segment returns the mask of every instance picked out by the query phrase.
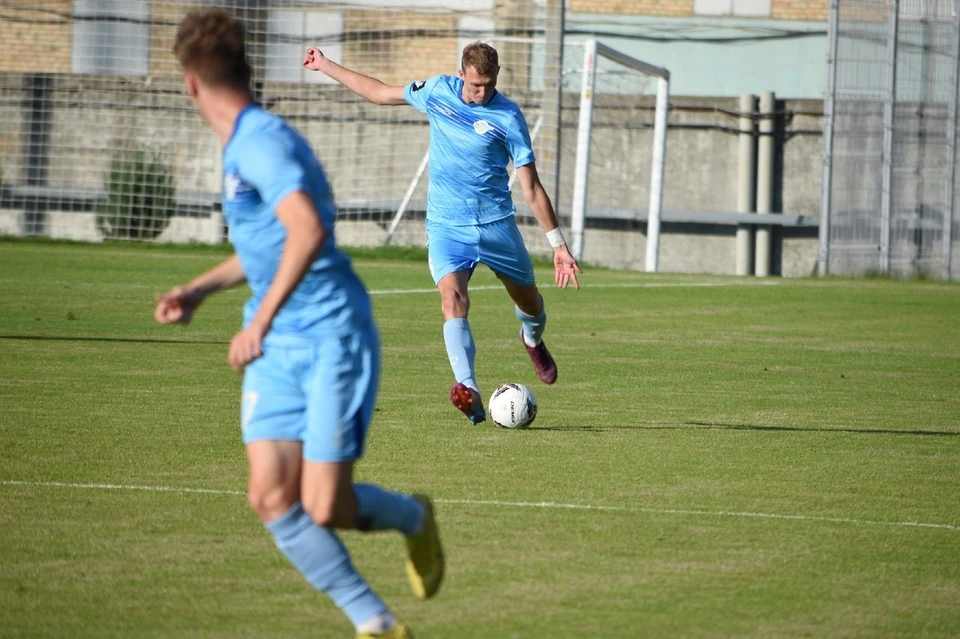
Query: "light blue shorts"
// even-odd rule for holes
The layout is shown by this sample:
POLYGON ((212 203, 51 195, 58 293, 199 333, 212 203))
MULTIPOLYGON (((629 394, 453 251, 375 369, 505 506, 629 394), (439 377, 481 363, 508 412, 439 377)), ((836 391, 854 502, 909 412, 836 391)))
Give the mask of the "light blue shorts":
POLYGON ((244 444, 262 440, 298 440, 303 442, 303 458, 312 462, 338 462, 355 460, 363 455, 366 434, 373 414, 380 373, 380 345, 376 326, 368 325, 347 336, 332 336, 319 339, 310 346, 295 348, 264 347, 263 355, 245 368, 241 413, 244 444))
POLYGON ((525 287, 536 283, 531 261, 513 215, 490 223, 470 226, 453 226, 427 219, 427 225, 429 265, 434 282, 438 283, 447 274, 464 270, 474 271, 478 263, 484 263, 499 276, 505 277, 525 287))

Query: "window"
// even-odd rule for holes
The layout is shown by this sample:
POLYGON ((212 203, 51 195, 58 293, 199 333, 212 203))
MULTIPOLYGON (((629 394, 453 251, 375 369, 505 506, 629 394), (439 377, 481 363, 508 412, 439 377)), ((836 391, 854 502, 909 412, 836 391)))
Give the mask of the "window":
POLYGON ((694 0, 694 14, 699 15, 754 17, 769 17, 771 9, 771 0, 694 0))
POLYGON ((266 57, 265 77, 266 81, 318 83, 331 84, 336 82, 324 74, 304 69, 302 63, 304 53, 309 46, 316 46, 321 49, 326 57, 337 63, 343 63, 343 18, 341 13, 304 10, 270 10, 267 19, 266 57))
POLYGON ((150 36, 150 16, 149 3, 145 0, 73 0, 73 25, 71 71, 75 73, 119 75, 146 75, 148 71, 150 36))

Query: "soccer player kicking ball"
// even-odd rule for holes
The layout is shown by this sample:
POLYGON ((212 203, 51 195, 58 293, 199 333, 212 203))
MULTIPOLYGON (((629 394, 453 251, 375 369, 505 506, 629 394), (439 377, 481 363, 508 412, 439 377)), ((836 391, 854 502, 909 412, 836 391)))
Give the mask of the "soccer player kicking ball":
POLYGON ((407 536, 407 573, 415 595, 425 600, 438 592, 445 566, 431 501, 426 496, 391 493, 378 486, 353 483, 354 463, 361 457, 379 383, 380 344, 367 293, 346 255, 335 247, 333 232, 335 209, 323 170, 306 141, 281 119, 267 112, 252 100, 243 26, 222 9, 189 14, 180 25, 173 51, 180 65, 187 95, 223 144, 223 207, 237 254, 186 284, 158 297, 154 318, 162 324, 188 323, 199 305, 210 294, 248 281, 253 294, 245 305, 243 327, 230 342, 228 361, 243 377, 241 422, 249 465, 249 502, 283 553, 314 587, 325 592, 355 626, 359 637, 408 638, 410 634, 355 569, 334 529, 397 530, 407 536))
POLYGON ((474 372, 475 346, 467 316, 469 311, 468 282, 478 263, 484 263, 495 272, 515 304, 516 315, 523 324, 519 335, 541 380, 549 385, 557 380, 557 366, 541 338, 547 321, 543 300, 536 285, 531 261, 514 219, 515 209, 509 188, 508 163, 513 161, 526 201, 554 249, 555 283, 564 289, 570 281, 578 289, 577 273, 583 272, 565 244, 553 207, 538 177, 527 124, 518 106, 495 90, 499 68, 497 51, 478 41, 464 48, 458 77, 442 75, 400 86, 392 86, 329 61, 315 46, 307 50, 302 66, 324 73, 375 105, 410 104, 428 116, 430 124, 429 181, 426 223, 430 271, 441 295, 446 350, 457 382, 451 390, 451 401, 476 425, 487 418, 474 372))

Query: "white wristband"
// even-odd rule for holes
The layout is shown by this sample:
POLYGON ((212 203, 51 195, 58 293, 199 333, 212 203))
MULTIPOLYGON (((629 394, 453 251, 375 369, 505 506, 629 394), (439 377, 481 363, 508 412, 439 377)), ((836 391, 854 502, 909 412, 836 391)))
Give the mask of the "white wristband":
POLYGON ((562 246, 566 244, 564 237, 560 228, 559 227, 550 231, 546 232, 546 236, 552 248, 556 248, 562 246))

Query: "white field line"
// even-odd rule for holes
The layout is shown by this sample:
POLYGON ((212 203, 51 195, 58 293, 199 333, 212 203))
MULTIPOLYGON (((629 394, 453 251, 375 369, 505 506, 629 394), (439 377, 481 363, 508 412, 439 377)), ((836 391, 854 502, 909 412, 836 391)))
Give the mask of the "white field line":
MULTIPOLYGON (((643 282, 601 283, 585 285, 583 290, 617 288, 696 288, 750 286, 778 286, 781 281, 775 280, 691 282, 643 282)), ((42 283, 51 286, 85 287, 96 287, 158 289, 155 285, 132 283, 101 283, 47 280, 42 283)), ((369 290, 369 295, 396 295, 437 293, 437 288, 391 289, 369 290)), ((25 278, 0 278, 0 283, 26 284, 37 285, 36 280, 25 278)), ((469 288, 470 292, 481 291, 504 290, 502 285, 477 285, 469 288)), ((537 284, 542 289, 552 288, 555 284, 551 282, 537 284)), ((231 289, 220 293, 232 293, 242 289, 231 289)))
MULTIPOLYGON (((888 521, 870 520, 842 517, 828 517, 751 512, 701 510, 579 504, 569 504, 553 502, 520 502, 493 500, 453 499, 434 499, 438 503, 497 507, 622 512, 701 517, 730 517, 847 524, 858 526, 876 526, 910 528, 922 528, 960 531, 960 525, 905 521, 888 521)), ((0 485, 78 489, 143 491, 182 494, 245 495, 244 491, 235 490, 161 486, 126 485, 91 483, 71 483, 43 481, 0 480, 0 485)))
MULTIPOLYGON (((637 282, 615 283, 603 283, 584 285, 583 290, 588 290, 596 288, 677 288, 684 287, 697 288, 735 286, 774 286, 779 285, 779 281, 769 280, 757 280, 755 281, 700 282, 637 282)), ((437 288, 421 288, 417 289, 375 290, 368 291, 372 295, 395 295, 433 293, 437 292, 437 288)), ((469 292, 480 291, 503 290, 503 285, 479 285, 469 287, 469 292)), ((552 287, 556 284, 552 283, 537 283, 541 289, 547 289, 552 287)))

